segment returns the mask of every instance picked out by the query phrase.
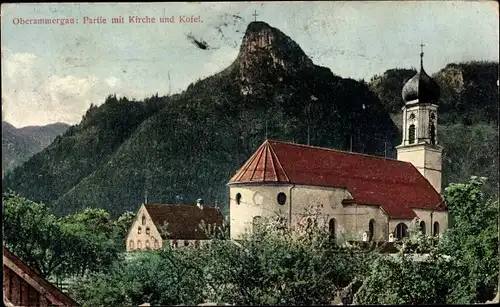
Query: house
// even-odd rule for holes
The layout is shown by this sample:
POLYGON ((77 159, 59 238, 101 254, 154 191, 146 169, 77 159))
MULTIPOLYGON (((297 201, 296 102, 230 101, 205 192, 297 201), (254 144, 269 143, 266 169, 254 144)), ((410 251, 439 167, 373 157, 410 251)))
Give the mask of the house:
POLYGON ((5 306, 47 306, 51 305, 60 306, 79 306, 76 302, 42 277, 34 270, 26 265, 25 263, 14 255, 5 247, 3 247, 3 293, 5 306))
POLYGON ((405 105, 403 109, 403 141, 397 148, 398 160, 350 152, 267 139, 233 176, 228 183, 230 199, 230 220, 231 238, 236 239, 251 229, 260 218, 278 216, 291 227, 298 227, 311 221, 311 214, 306 210, 316 208, 321 224, 336 236, 341 234, 349 240, 370 241, 393 241, 404 237, 413 220, 418 218, 421 230, 426 234, 438 235, 448 228, 448 215, 441 194, 441 177, 442 149, 438 144, 436 130, 439 86, 424 72, 422 51, 420 71, 404 85, 402 95, 405 105))
POLYGON ((217 226, 222 226, 223 218, 221 211, 215 207, 204 205, 203 200, 199 199, 197 205, 150 204, 144 204, 140 206, 135 219, 129 231, 126 241, 126 248, 127 252, 139 250, 158 249, 163 248, 165 244, 169 244, 173 248, 186 246, 197 247, 207 243, 210 241, 205 232, 200 227, 202 220, 206 225, 217 226))

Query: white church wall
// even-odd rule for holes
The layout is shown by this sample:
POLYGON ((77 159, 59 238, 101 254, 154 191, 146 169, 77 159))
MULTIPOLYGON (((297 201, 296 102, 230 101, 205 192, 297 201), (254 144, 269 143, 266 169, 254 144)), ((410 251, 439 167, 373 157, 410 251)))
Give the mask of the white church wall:
POLYGON ((251 231, 253 223, 253 218, 257 216, 264 217, 276 217, 278 214, 287 220, 289 219, 290 209, 290 189, 293 185, 251 184, 245 184, 243 185, 233 185, 229 187, 230 203, 230 235, 231 239, 236 239, 247 231, 251 231), (284 193, 286 197, 284 205, 278 204, 277 197, 279 193, 284 193), (238 193, 241 197, 238 203, 238 193))
POLYGON ((337 188, 306 186, 295 186, 292 190, 292 225, 296 225, 301 222, 305 217, 306 209, 322 205, 320 221, 318 221, 328 228, 330 219, 334 218, 336 227, 335 232, 337 236, 342 235, 347 239, 361 240, 363 232, 368 231, 370 220, 374 219, 374 234, 373 239, 376 240, 385 236, 387 225, 387 217, 378 206, 356 205, 342 205, 342 200, 347 199, 352 199, 352 196, 346 188, 337 188))
POLYGON ((335 219, 336 232, 337 236, 343 233, 346 239, 357 239, 361 240, 363 232, 368 231, 370 220, 374 220, 374 240, 384 240, 388 236, 387 227, 388 219, 384 212, 377 206, 355 205, 342 205, 342 199, 352 199, 351 195, 345 188, 336 188, 296 185, 274 185, 268 184, 254 185, 230 185, 230 230, 232 239, 236 239, 251 228, 254 216, 269 217, 276 217, 277 213, 289 222, 290 218, 292 227, 297 227, 299 223, 306 223, 305 219, 310 215, 315 215, 317 206, 322 206, 318 216, 320 225, 328 228, 331 217, 335 219), (284 205, 279 205, 277 199, 278 193, 285 193, 286 201, 284 205), (237 198, 238 192, 241 197, 237 198))
POLYGON ((441 234, 448 229, 448 212, 444 211, 436 211, 421 209, 414 209, 414 211, 420 220, 424 221, 426 225, 426 234, 430 235, 434 233, 433 232, 434 223, 437 222, 439 223, 439 234, 441 234))

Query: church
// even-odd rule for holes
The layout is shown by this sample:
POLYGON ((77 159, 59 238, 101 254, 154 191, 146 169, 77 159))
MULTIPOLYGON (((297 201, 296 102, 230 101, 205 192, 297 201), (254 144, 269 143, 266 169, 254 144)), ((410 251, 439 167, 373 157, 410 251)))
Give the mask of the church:
POLYGON ((346 240, 362 241, 391 242, 406 236, 409 227, 416 218, 423 233, 437 236, 448 228, 448 215, 441 192, 442 147, 439 146, 436 132, 440 90, 438 85, 423 69, 423 50, 420 55, 420 70, 403 86, 402 97, 405 103, 402 109, 403 116, 402 143, 397 148, 397 159, 392 159, 274 140, 266 140, 228 182, 230 202, 230 227, 231 239, 236 239, 246 232, 262 217, 272 218, 279 216, 290 228, 305 224, 312 217, 308 209, 319 208, 315 214, 321 224, 335 236, 343 236, 346 240))

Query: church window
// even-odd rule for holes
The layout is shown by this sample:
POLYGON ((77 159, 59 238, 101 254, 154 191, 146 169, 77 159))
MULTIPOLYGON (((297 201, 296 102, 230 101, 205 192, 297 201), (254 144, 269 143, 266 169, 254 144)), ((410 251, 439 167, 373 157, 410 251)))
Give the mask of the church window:
POLYGON ((434 123, 431 123, 430 126, 430 140, 431 144, 435 145, 436 143, 436 136, 435 127, 434 123))
POLYGON ((331 218, 329 222, 329 231, 330 235, 334 238, 336 237, 336 220, 333 218, 331 218))
POLYGON ((420 231, 423 232, 421 233, 425 235, 426 233, 426 226, 424 221, 421 221, 420 224, 420 231))
POLYGON ((150 234, 150 228, 148 227, 146 227, 146 234, 150 234))
POLYGON ((150 248, 150 244, 149 240, 146 240, 145 243, 145 247, 149 249, 150 248))
POLYGON ((142 249, 142 244, 141 240, 138 240, 137 243, 137 247, 138 249, 142 249))
POLYGON ((154 248, 159 248, 159 243, 157 239, 155 239, 154 242, 154 248))
POLYGON ((375 220, 373 219, 372 218, 369 222, 369 241, 372 241, 374 234, 375 220))
POLYGON ((136 233, 141 234, 142 233, 142 229, 139 225, 138 230, 138 232, 136 233))
POLYGON ((255 232, 258 228, 260 225, 262 219, 261 216, 257 216, 253 217, 253 231, 255 232))
POLYGON ((409 144, 413 144, 415 141, 415 125, 413 124, 409 126, 409 144))
POLYGON ((144 214, 142 217, 142 225, 145 225, 146 223, 146 218, 144 214))
POLYGON ((132 249, 130 250, 134 249, 134 242, 135 241, 131 240, 129 242, 129 249, 132 249))
POLYGON ((280 192, 277 196, 277 200, 278 204, 283 205, 285 205, 286 201, 286 194, 282 192, 280 192))
POLYGON ((239 193, 237 193, 236 196, 236 203, 239 205, 241 203, 241 199, 242 195, 239 193))
POLYGON ((434 222, 433 229, 433 234, 434 236, 438 236, 439 234, 439 224, 436 220, 436 222, 434 222))
POLYGON ((403 237, 407 237, 408 234, 407 229, 408 228, 406 224, 404 223, 399 223, 396 227, 396 238, 398 239, 402 239, 403 237))

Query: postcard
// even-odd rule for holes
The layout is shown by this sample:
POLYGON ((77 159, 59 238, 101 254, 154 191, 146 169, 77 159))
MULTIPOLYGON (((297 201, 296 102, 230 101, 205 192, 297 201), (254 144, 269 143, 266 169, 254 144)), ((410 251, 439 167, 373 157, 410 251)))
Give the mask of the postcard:
POLYGON ((1 6, 2 138, 2 184, 5 305, 154 306, 174 305, 451 304, 498 302, 498 173, 499 9, 497 1, 374 1, 266 2, 70 3, 6 3, 1 6))

